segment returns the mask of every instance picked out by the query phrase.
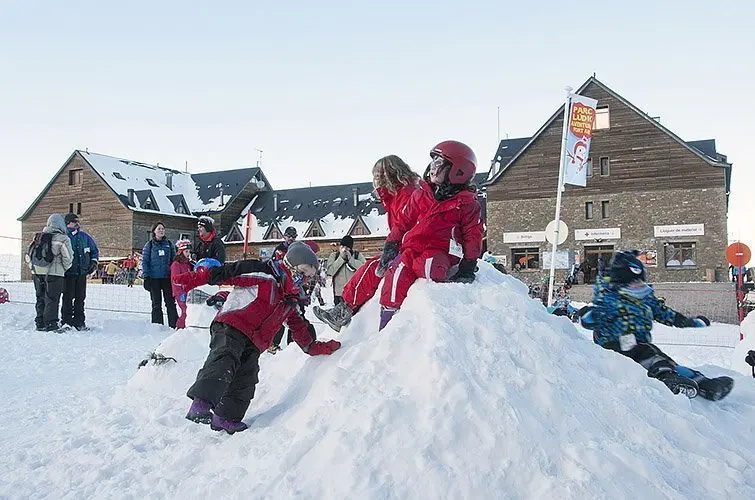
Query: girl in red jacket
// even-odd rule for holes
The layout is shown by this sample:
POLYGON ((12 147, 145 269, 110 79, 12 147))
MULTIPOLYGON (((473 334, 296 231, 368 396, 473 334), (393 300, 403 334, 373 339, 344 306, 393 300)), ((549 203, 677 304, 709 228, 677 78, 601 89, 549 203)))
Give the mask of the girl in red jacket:
MULTIPOLYGON (((170 267, 170 274, 172 278, 192 271, 193 266, 190 260, 191 254, 191 242, 188 240, 179 240, 176 244, 177 249, 175 258, 170 267)), ((176 322, 176 329, 184 329, 186 326, 186 313, 187 309, 186 298, 186 294, 181 286, 172 281, 172 293, 180 312, 176 322)))
POLYGON ((483 232, 480 204, 477 200, 476 187, 470 183, 476 171, 476 156, 468 146, 456 141, 443 141, 430 151, 431 160, 420 183, 420 188, 414 192, 405 208, 401 211, 386 240, 378 268, 378 273, 386 269, 385 282, 381 292, 381 309, 380 327, 381 331, 401 305, 407 294, 409 287, 419 278, 441 281, 471 283, 475 276, 477 258, 481 255, 483 232), (457 271, 449 280, 450 271, 458 265, 457 271))
MULTIPOLYGON (((372 170, 373 178, 373 185, 387 213, 389 230, 395 226, 400 213, 407 204, 413 192, 418 189, 419 176, 399 157, 395 155, 389 155, 377 161, 372 170)), ((321 320, 337 331, 348 324, 355 313, 371 298, 375 295, 384 273, 376 273, 380 260, 380 255, 368 260, 359 268, 346 284, 342 293, 343 301, 328 311, 317 306, 313 308, 314 314, 321 320)))
POLYGON ((287 325, 295 342, 309 355, 329 355, 340 347, 340 343, 334 340, 323 342, 315 340, 315 328, 298 312, 301 290, 294 282, 294 274, 311 276, 317 271, 318 259, 308 245, 295 241, 289 247, 283 261, 246 260, 234 262, 210 269, 206 267, 198 267, 197 271, 177 276, 173 281, 186 292, 202 284, 229 284, 235 286, 222 304, 210 327, 210 352, 193 385, 189 388, 187 395, 193 402, 185 418, 198 423, 209 423, 212 429, 232 434, 248 428, 242 420, 254 395, 258 378, 260 354, 270 346, 276 333, 283 324, 287 325))

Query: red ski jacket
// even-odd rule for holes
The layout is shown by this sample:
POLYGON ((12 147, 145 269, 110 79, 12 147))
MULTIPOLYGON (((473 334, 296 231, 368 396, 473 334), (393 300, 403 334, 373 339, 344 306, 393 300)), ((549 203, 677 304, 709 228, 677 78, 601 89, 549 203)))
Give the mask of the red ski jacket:
POLYGON ((414 191, 405 209, 398 213, 398 219, 391 229, 387 242, 400 242, 400 250, 418 253, 434 250, 442 251, 459 258, 476 260, 481 255, 484 227, 481 218, 481 209, 476 193, 466 190, 460 192, 449 199, 439 202, 434 197, 432 187, 423 180, 418 189, 414 191))
MULTIPOLYGON (((287 325, 295 342, 306 352, 314 339, 308 327, 308 322, 299 315, 297 308, 301 289, 293 283, 293 278, 287 269, 273 261, 257 261, 256 270, 229 278, 213 284, 235 285, 214 320, 230 325, 245 334, 262 353, 270 346, 276 333, 283 324, 287 325)), ((197 271, 176 276, 173 281, 188 290, 208 283, 210 275, 208 268, 199 268, 197 271)), ((251 261, 242 261, 247 264, 251 261)))
MULTIPOLYGON (((192 264, 189 262, 180 262, 174 260, 170 266, 170 270, 171 278, 175 277, 185 273, 191 272, 193 268, 192 264)), ((179 297, 185 294, 182 286, 177 284, 171 279, 172 293, 173 297, 179 297)))
POLYGON ((419 187, 415 184, 410 184, 403 187, 395 194, 390 193, 386 188, 381 187, 376 190, 381 201, 387 213, 389 230, 396 226, 398 218, 407 206, 412 195, 419 187))

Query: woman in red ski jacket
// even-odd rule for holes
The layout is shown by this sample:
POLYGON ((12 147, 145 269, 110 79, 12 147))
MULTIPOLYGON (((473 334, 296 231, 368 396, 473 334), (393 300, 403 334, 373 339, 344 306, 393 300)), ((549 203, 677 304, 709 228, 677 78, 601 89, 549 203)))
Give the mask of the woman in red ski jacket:
POLYGON ((210 327, 210 352, 194 383, 187 393, 193 402, 186 418, 199 423, 209 423, 214 430, 224 430, 230 434, 245 430, 248 426, 241 421, 253 397, 258 379, 259 357, 271 344, 276 333, 284 323, 289 327, 294 341, 309 355, 329 355, 340 347, 340 343, 334 340, 323 342, 315 340, 315 329, 298 311, 301 290, 294 282, 294 274, 314 275, 318 262, 317 257, 305 243, 293 242, 282 261, 269 261, 248 260, 235 262, 212 268, 199 267, 197 271, 177 276, 173 282, 184 287, 184 292, 204 284, 229 284, 235 286, 220 308, 210 327))
MULTIPOLYGON (((418 188, 419 175, 414 172, 401 158, 395 155, 389 155, 377 161, 372 170, 373 178, 373 185, 387 213, 389 230, 397 225, 398 220, 412 195, 418 188)), ((376 272, 380 261, 380 256, 375 256, 364 263, 346 283, 342 293, 343 301, 330 310, 323 309, 317 306, 313 308, 314 314, 321 320, 337 331, 348 324, 355 313, 371 298, 375 295, 384 274, 376 272)))
POLYGON ((405 208, 399 215, 387 238, 377 271, 387 269, 381 295, 381 309, 380 330, 385 326, 404 301, 410 286, 419 278, 425 278, 435 281, 447 281, 470 283, 474 280, 477 258, 481 255, 484 227, 481 218, 481 208, 476 196, 476 187, 470 183, 476 171, 476 158, 472 150, 464 144, 456 141, 444 141, 433 148, 430 153, 432 160, 425 173, 419 189, 414 192, 405 208), (450 271, 458 265, 458 270, 449 278, 450 271))

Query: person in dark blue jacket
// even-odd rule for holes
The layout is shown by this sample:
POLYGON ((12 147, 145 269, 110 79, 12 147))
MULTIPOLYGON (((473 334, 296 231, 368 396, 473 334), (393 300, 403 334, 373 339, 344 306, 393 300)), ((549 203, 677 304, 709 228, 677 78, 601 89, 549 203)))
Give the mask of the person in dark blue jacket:
POLYGON ((594 286, 593 309, 582 318, 583 325, 593 330, 593 341, 606 349, 615 351, 634 360, 646 369, 649 377, 656 378, 663 382, 676 394, 683 393, 689 397, 694 397, 699 394, 707 399, 716 400, 726 396, 734 383, 728 376, 709 379, 699 372, 678 364, 652 343, 652 330, 654 321, 681 328, 710 326, 710 322, 703 316, 689 318, 675 311, 654 295, 653 289, 646 282, 645 265, 637 257, 638 251, 623 251, 616 254, 611 261, 608 278, 598 274, 594 286))
POLYGON ((93 238, 81 229, 78 216, 73 213, 68 213, 65 217, 67 232, 73 251, 73 261, 71 267, 66 271, 64 287, 62 296, 61 319, 62 324, 71 326, 79 330, 86 330, 85 315, 84 307, 86 295, 87 275, 93 274, 97 270, 99 254, 97 246, 93 238))
POLYGON ((170 273, 170 267, 175 255, 175 247, 165 236, 165 225, 161 222, 156 222, 152 228, 152 237, 145 245, 142 252, 142 274, 144 288, 150 293, 152 305, 151 317, 152 323, 164 324, 162 305, 162 299, 164 299, 168 318, 168 325, 175 329, 178 316, 175 301, 172 292, 170 273))

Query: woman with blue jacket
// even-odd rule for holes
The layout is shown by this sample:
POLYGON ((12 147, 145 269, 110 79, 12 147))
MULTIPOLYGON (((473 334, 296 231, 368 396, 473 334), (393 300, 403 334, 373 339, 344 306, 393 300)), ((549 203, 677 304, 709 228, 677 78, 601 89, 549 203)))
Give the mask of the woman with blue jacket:
POLYGON ((164 324, 162 305, 162 299, 164 299, 168 318, 168 325, 175 329, 178 316, 175 301, 172 294, 172 288, 170 276, 170 267, 175 255, 175 247, 165 236, 165 225, 161 222, 156 222, 152 228, 152 237, 145 245, 142 252, 142 265, 143 287, 150 293, 152 305, 152 323, 164 324))

